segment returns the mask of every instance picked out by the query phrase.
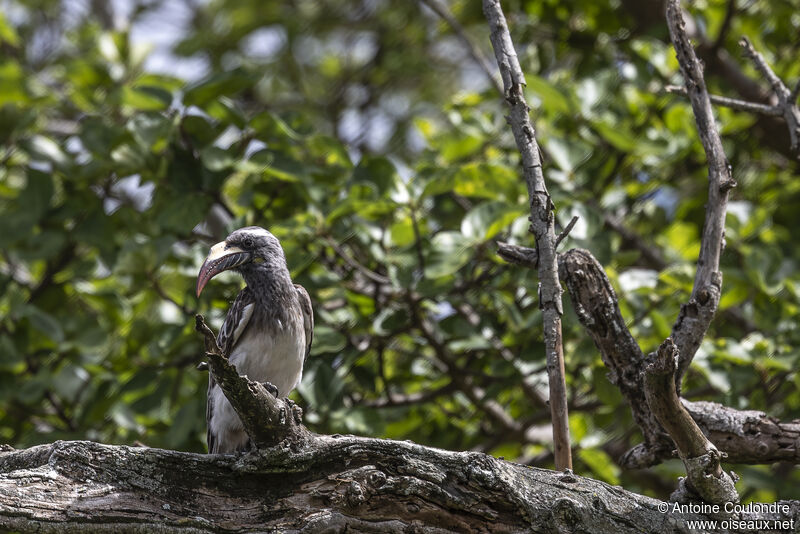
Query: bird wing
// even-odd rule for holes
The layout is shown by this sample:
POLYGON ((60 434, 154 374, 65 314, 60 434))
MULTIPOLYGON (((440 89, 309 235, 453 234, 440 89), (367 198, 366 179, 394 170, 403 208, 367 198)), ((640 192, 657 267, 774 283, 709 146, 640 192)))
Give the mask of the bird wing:
POLYGON ((298 299, 303 317, 305 336, 307 346, 304 358, 304 363, 308 357, 312 343, 314 320, 312 305, 310 297, 304 287, 298 284, 294 284, 297 293, 298 299))
POLYGON ((253 293, 247 286, 241 290, 227 314, 225 320, 217 338, 217 342, 226 357, 229 357, 234 346, 245 330, 253 313, 255 301, 253 293))
MULTIPOLYGON (((246 287, 241 290, 227 314, 222 327, 217 337, 217 343, 222 350, 224 356, 229 357, 234 346, 245 330, 253 313, 255 300, 252 291, 246 287)), ((207 446, 210 453, 215 451, 215 437, 212 431, 211 420, 213 412, 212 391, 216 384, 213 373, 209 372, 209 382, 207 398, 207 446)))

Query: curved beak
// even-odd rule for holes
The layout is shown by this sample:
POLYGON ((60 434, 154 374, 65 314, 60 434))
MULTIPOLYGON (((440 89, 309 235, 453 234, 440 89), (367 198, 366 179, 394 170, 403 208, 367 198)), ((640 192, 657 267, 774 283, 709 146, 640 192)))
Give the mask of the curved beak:
POLYGON ((198 275, 196 293, 198 297, 209 280, 221 272, 231 269, 248 262, 252 260, 252 254, 243 250, 238 247, 229 245, 223 241, 213 246, 210 250, 209 254, 201 267, 198 275))

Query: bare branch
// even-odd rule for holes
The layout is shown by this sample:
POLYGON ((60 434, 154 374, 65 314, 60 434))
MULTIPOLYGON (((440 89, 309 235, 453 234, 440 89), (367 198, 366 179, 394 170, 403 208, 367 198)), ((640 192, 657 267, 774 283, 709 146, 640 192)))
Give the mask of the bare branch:
POLYGON ((334 239, 330 237, 325 237, 324 242, 329 245, 344 262, 349 266, 360 273, 373 282, 384 285, 391 285, 391 280, 387 277, 371 270, 359 262, 347 253, 339 243, 334 239))
POLYGON ((736 12, 736 0, 728 0, 725 16, 722 23, 717 36, 711 48, 711 53, 715 54, 719 48, 723 45, 724 41, 727 36, 730 29, 733 18, 736 12))
POLYGON ((679 0, 667 0, 667 21, 671 37, 692 106, 699 134, 707 159, 709 171, 709 194, 693 290, 688 303, 682 305, 671 335, 679 352, 679 359, 675 380, 679 391, 681 378, 689 366, 706 333, 718 306, 721 293, 722 274, 719 270, 720 258, 724 245, 724 224, 729 191, 736 185, 716 126, 700 63, 686 33, 679 0))
POLYGON ((739 43, 743 50, 744 55, 753 62, 754 66, 770 85, 774 93, 780 98, 781 94, 785 92, 785 95, 788 96, 789 92, 782 80, 778 77, 768 64, 763 56, 757 51, 746 37, 742 37, 739 43))
POLYGON ((491 30, 490 37, 503 80, 504 94, 510 113, 508 118, 522 161, 524 176, 530 200, 531 224, 536 240, 538 253, 539 301, 543 316, 545 345, 547 357, 551 412, 553 424, 555 463, 557 469, 572 468, 570 445, 561 324, 563 311, 556 256, 553 205, 544 180, 538 145, 535 138, 535 132, 529 116, 529 107, 524 96, 525 81, 499 0, 483 0, 483 10, 491 30))
POLYGON ((538 254, 536 250, 532 248, 509 244, 504 242, 497 242, 498 248, 498 253, 502 258, 510 263, 513 263, 535 269, 538 267, 538 254))
MULTIPOLYGON (((782 111, 778 108, 773 106, 715 95, 709 95, 710 101, 714 104, 737 110, 779 117, 783 115, 782 111)), ((688 96, 687 90, 684 87, 669 85, 665 87, 666 91, 673 94, 679 94, 684 96, 688 96)))
POLYGON ((609 381, 618 387, 630 406, 634 420, 641 429, 648 450, 664 455, 669 454, 672 448, 666 439, 666 434, 647 406, 642 385, 642 373, 647 363, 641 350, 625 324, 618 305, 618 299, 603 268, 590 252, 580 249, 573 249, 559 256, 559 274, 566 284, 576 315, 600 351, 601 357, 608 370, 609 381))
MULTIPOLYGON (((762 412, 749 410, 738 410, 711 402, 693 402, 682 399, 683 405, 708 438, 726 457, 727 462, 738 464, 754 464, 761 465, 782 462, 800 464, 800 421, 780 422, 762 412)), ((622 466, 631 469, 649 467, 675 456, 661 446, 658 450, 650 449, 646 444, 640 444, 628 451, 620 462, 622 466)))
POLYGON ((655 354, 650 356, 654 360, 646 367, 644 375, 645 393, 647 401, 654 415, 672 438, 685 465, 688 477, 677 492, 673 496, 673 500, 689 500, 692 493, 696 493, 706 502, 720 504, 734 502, 738 502, 739 498, 734 486, 735 480, 722 469, 720 463, 721 455, 714 445, 708 440, 680 402, 674 379, 679 358, 677 349, 671 338, 667 338, 660 346, 655 354))
MULTIPOLYGON (((686 521, 714 519, 708 515, 688 512, 666 514, 659 511, 669 504, 581 476, 528 467, 475 452, 452 452, 405 442, 347 436, 315 436, 298 449, 277 447, 243 455, 208 455, 158 449, 108 445, 85 441, 61 441, 17 451, 0 445, 0 530, 25 533, 144 532, 175 534, 230 532, 379 532, 389 534, 411 532, 581 532, 627 534, 681 532, 686 521)), ((741 519, 791 521, 800 511, 800 501, 783 501, 770 512, 767 506, 741 519)))
POLYGON ((800 79, 798 79, 798 80, 793 88, 789 97, 789 102, 796 105, 798 96, 800 93, 800 79))
POLYGON ((744 55, 749 58, 762 76, 767 80, 778 100, 777 108, 786 122, 789 130, 792 150, 800 157, 800 110, 796 104, 797 91, 800 86, 800 81, 794 91, 790 91, 786 85, 774 72, 763 57, 752 45, 746 37, 742 37, 740 44, 744 50, 744 55))
POLYGON ((694 422, 681 404, 674 386, 673 376, 676 369, 678 357, 677 349, 671 338, 667 338, 659 347, 656 353, 650 356, 653 361, 645 368, 645 394, 651 410, 661 424, 665 428, 676 445, 682 458, 701 456, 706 453, 710 445, 700 429, 694 422))
POLYGON ((478 45, 467 33, 456 18, 450 13, 446 6, 442 5, 438 0, 420 0, 423 4, 429 8, 448 24, 465 46, 469 54, 475 62, 484 72, 498 93, 503 94, 503 87, 500 82, 495 76, 488 58, 484 54, 478 45))
POLYGON ((557 250, 559 244, 567 237, 572 230, 574 226, 577 222, 579 218, 578 216, 573 216, 573 217, 568 224, 564 229, 557 237, 554 246, 557 250))

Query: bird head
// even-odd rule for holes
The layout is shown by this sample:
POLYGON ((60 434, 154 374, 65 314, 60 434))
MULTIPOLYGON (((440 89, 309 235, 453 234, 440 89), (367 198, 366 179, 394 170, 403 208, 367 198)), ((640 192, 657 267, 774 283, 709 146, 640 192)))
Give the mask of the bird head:
POLYGON ((247 277, 250 272, 262 270, 268 270, 271 265, 285 264, 284 254, 280 243, 276 237, 268 231, 260 227, 251 226, 239 229, 230 234, 225 240, 212 246, 207 257, 202 266, 198 275, 196 292, 198 297, 209 280, 223 271, 234 270, 247 277))

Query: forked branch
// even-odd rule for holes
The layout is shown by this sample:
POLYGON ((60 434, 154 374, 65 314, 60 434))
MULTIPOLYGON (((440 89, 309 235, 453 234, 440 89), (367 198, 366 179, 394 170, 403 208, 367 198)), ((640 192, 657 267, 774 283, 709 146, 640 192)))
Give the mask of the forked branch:
POLYGON ((722 274, 719 269, 720 259, 724 245, 724 226, 729 192, 736 184, 732 177, 732 171, 724 152, 720 136, 715 123, 712 107, 703 76, 702 66, 686 33, 679 0, 668 0, 666 16, 670 34, 691 103, 701 141, 707 158, 708 167, 709 191, 696 273, 692 292, 689 301, 681 307, 678 317, 673 327, 671 336, 678 350, 679 356, 675 380, 679 392, 681 379, 688 368, 707 331, 717 309, 721 294, 722 274))

